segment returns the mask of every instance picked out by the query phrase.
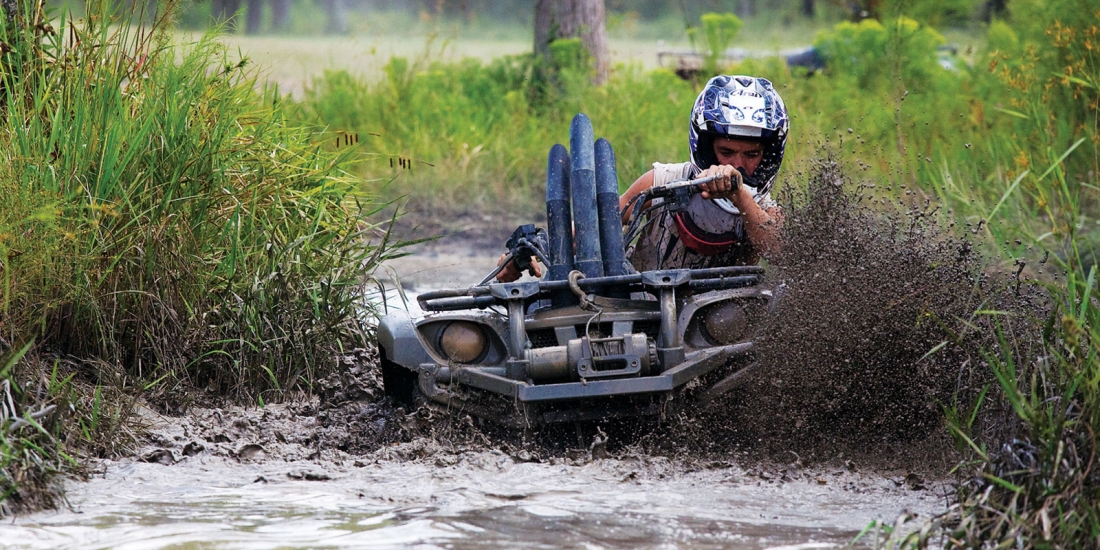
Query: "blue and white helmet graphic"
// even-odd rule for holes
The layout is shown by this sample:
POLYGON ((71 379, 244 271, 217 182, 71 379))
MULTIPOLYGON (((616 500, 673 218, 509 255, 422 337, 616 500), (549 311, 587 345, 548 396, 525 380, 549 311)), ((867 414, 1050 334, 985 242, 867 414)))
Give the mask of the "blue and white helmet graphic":
POLYGON ((711 78, 697 98, 692 110, 689 128, 689 146, 692 162, 701 170, 718 163, 712 145, 714 136, 760 140, 764 145, 764 153, 759 166, 746 183, 762 193, 770 189, 782 163, 789 126, 789 118, 781 97, 768 79, 739 75, 734 76, 721 75, 711 78))

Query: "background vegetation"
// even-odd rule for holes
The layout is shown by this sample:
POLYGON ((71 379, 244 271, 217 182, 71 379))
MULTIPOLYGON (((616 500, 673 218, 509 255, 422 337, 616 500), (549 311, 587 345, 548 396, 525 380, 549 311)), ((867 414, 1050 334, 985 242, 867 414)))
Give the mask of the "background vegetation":
POLYGON ((0 376, 1 501, 16 510, 50 503, 50 473, 75 464, 69 453, 99 455, 125 452, 128 406, 140 395, 170 409, 185 405, 197 389, 221 398, 271 400, 285 392, 305 389, 338 366, 341 352, 366 345, 364 285, 372 269, 388 252, 384 231, 362 221, 372 202, 340 168, 343 157, 318 145, 320 136, 288 123, 279 97, 260 91, 254 74, 210 37, 185 47, 172 46, 166 19, 147 27, 114 26, 114 14, 105 2, 94 7, 85 21, 53 20, 32 7, 3 22, 0 39, 5 47, 0 84, 0 192, 5 199, 0 206, 0 342, 5 358, 0 376))

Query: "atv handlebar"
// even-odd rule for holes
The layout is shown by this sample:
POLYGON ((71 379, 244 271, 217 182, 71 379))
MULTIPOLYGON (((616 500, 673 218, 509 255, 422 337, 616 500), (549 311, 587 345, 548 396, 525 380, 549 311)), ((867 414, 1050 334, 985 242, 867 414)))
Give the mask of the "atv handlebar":
POLYGON ((658 209, 677 211, 686 208, 692 195, 703 191, 702 186, 723 177, 716 174, 706 177, 688 180, 681 180, 658 186, 653 186, 630 199, 624 210, 629 213, 626 227, 624 231, 623 242, 627 246, 634 241, 646 224, 643 220, 650 213, 658 209), (657 198, 663 199, 661 204, 646 206, 651 200, 657 198))
POLYGON ((711 182, 720 178, 719 174, 691 180, 682 180, 669 183, 665 185, 651 187, 648 191, 650 198, 671 196, 678 190, 687 188, 692 189, 692 193, 701 192, 700 186, 711 182))
MULTIPOLYGON (((686 208, 691 196, 702 191, 702 186, 723 177, 716 174, 702 178, 681 180, 658 186, 653 186, 631 198, 624 210, 628 212, 627 225, 623 231, 623 243, 629 245, 637 236, 645 225, 642 221, 645 216, 654 210, 662 208, 674 211, 686 208), (660 205, 644 206, 656 198, 664 199, 660 205)), ((476 286, 483 286, 489 283, 510 263, 514 265, 518 273, 527 272, 534 276, 534 270, 531 264, 532 256, 547 265, 548 246, 546 231, 528 223, 517 228, 506 245, 509 250, 504 259, 476 286)), ((737 169, 742 175, 742 181, 748 178, 742 169, 737 169)))

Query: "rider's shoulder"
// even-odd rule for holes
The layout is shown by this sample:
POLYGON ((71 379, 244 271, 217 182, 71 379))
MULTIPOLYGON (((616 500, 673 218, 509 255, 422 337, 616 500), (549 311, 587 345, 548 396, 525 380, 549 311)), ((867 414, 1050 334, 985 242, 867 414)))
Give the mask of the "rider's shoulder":
POLYGON ((653 162, 654 184, 661 185, 690 178, 692 174, 693 164, 689 162, 667 164, 658 162, 653 162))

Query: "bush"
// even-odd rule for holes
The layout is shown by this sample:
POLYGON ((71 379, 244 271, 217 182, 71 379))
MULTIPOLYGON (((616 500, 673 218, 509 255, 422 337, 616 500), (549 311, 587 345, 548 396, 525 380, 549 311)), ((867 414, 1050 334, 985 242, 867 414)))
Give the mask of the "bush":
MULTIPOLYGON (((5 347, 35 341, 26 358, 16 353, 0 379, 15 404, 0 421, 4 470, 0 491, 17 497, 26 472, 45 472, 30 435, 81 425, 104 409, 98 397, 123 392, 155 397, 162 405, 175 389, 201 388, 216 397, 272 399, 289 390, 309 389, 314 379, 338 368, 340 352, 367 343, 362 288, 374 267, 390 250, 383 229, 364 224, 361 217, 372 202, 341 169, 343 157, 317 145, 317 134, 289 123, 279 97, 258 93, 256 76, 209 36, 182 50, 172 46, 164 18, 151 28, 120 26, 105 2, 90 6, 87 21, 60 20, 58 33, 46 25, 3 25, 0 39, 12 48, 2 56, 0 119, 0 193, 0 258, 4 280, 0 330, 5 347), (49 391, 35 390, 46 352, 65 360, 54 364, 49 391), (36 432, 11 432, 10 426, 45 409, 36 432), (67 398, 69 389, 80 386, 96 398, 67 398), (74 401, 71 410, 57 404, 74 401)), ((88 429, 90 452, 108 452, 112 430, 88 429)), ((63 441, 54 436, 51 457, 66 452, 63 441)))
POLYGON ((703 51, 704 59, 702 73, 706 75, 717 74, 719 61, 732 45, 743 24, 739 18, 731 13, 707 13, 701 16, 701 30, 697 27, 689 27, 688 35, 695 49, 703 51))
POLYGON ((303 121, 327 128, 374 136, 373 151, 360 157, 359 169, 373 190, 393 196, 412 195, 427 208, 481 205, 535 212, 542 207, 546 155, 552 145, 567 136, 572 114, 584 111, 593 119, 596 132, 614 144, 624 188, 656 160, 669 161, 686 157, 686 132, 679 134, 695 94, 691 86, 665 71, 645 73, 636 68, 621 67, 604 87, 592 86, 584 67, 561 65, 547 75, 532 57, 505 57, 486 64, 469 58, 456 63, 430 63, 425 60, 392 59, 385 69, 385 78, 378 82, 357 79, 342 71, 326 73, 309 86, 297 116, 303 121))

